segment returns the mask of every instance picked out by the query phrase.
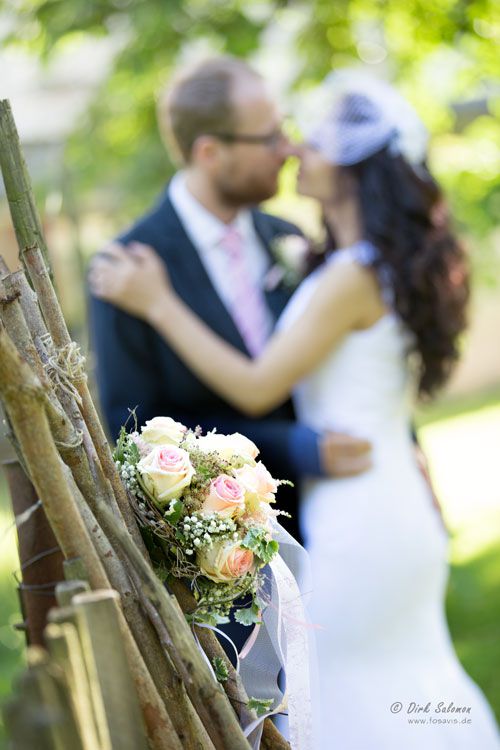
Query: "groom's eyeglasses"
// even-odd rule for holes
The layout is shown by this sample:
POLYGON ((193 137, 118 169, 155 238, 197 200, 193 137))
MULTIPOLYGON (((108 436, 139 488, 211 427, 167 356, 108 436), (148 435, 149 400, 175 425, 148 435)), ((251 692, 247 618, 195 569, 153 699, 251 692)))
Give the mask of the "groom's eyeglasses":
POLYGON ((207 134, 220 140, 227 143, 246 143, 250 144, 263 145, 269 148, 274 149, 278 147, 286 138, 285 133, 280 129, 265 135, 237 134, 231 133, 211 133, 207 134))

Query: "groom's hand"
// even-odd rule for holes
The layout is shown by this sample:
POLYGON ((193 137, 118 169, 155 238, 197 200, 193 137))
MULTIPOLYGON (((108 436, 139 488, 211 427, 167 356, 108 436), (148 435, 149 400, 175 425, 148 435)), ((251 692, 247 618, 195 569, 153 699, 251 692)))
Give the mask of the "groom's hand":
POLYGON ((320 440, 320 457, 323 471, 326 475, 338 478, 355 476, 363 473, 372 466, 371 453, 371 443, 363 439, 354 437, 345 433, 325 432, 320 440))

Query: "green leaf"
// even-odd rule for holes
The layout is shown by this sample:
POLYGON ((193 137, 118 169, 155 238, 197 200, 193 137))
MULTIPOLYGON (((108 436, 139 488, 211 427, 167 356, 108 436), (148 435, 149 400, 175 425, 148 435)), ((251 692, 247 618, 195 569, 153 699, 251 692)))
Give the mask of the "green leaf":
POLYGON ((215 627, 222 624, 228 624, 231 620, 227 617, 213 612, 201 611, 197 610, 192 614, 186 614, 186 620, 191 624, 196 624, 198 623, 207 624, 215 627))
POLYGON ((251 710, 255 710, 259 717, 269 712, 271 709, 273 703, 273 699, 261 699, 252 697, 248 699, 247 707, 251 710))
POLYGON ((129 463, 135 466, 140 460, 140 454, 137 446, 134 441, 130 440, 128 444, 128 456, 127 456, 129 463))
POLYGON ((250 607, 238 609, 234 611, 234 616, 236 621, 243 625, 248 626, 261 623, 260 611, 256 604, 252 604, 250 607))
POLYGON ((269 563, 277 553, 279 549, 279 544, 277 541, 268 539, 268 533, 265 529, 255 528, 250 528, 247 533, 241 544, 241 546, 254 552, 255 555, 265 564, 269 563))
POLYGON ((171 501, 167 510, 163 514, 164 519, 171 525, 176 525, 181 517, 184 507, 183 503, 177 499, 171 501))
POLYGON ((227 665, 222 657, 214 657, 212 661, 216 677, 219 682, 226 682, 229 676, 229 673, 227 665))
POLYGON ((128 436, 125 427, 122 426, 120 430, 119 436, 113 453, 113 457, 114 461, 119 461, 123 463, 125 459, 124 451, 127 441, 128 436))

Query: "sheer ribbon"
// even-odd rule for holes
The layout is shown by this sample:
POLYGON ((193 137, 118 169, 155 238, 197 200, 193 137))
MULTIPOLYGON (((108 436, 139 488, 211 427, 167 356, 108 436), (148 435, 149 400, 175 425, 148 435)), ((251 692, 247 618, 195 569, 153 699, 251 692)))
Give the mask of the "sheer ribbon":
MULTIPOLYGON (((265 605, 262 617, 262 624, 256 626, 239 655, 237 666, 249 697, 273 701, 273 708, 242 729, 253 747, 258 750, 264 720, 273 715, 288 712, 288 737, 292 750, 315 750, 313 711, 317 711, 317 702, 313 697, 316 681, 316 658, 314 642, 314 626, 309 623, 305 610, 305 601, 312 585, 308 554, 283 527, 276 523, 273 536, 280 544, 280 553, 264 570, 265 577, 260 596, 265 605), (286 690, 281 690, 278 681, 282 671, 286 690)), ((228 639, 219 629, 211 628, 219 633, 228 639)))

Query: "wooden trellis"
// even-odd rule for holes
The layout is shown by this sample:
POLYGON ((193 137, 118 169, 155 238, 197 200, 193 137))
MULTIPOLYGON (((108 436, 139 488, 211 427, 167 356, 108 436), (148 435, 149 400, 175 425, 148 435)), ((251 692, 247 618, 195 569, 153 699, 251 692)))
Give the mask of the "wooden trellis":
MULTIPOLYGON (((58 608, 51 608, 44 636, 46 648, 33 647, 28 650, 28 668, 18 681, 15 694, 4 711, 14 750, 30 748, 100 750, 134 748, 208 750, 248 750, 250 745, 241 728, 255 718, 240 679, 211 630, 198 628, 197 636, 209 660, 224 659, 230 677, 221 685, 215 681, 183 614, 194 605, 188 589, 178 582, 168 591, 155 577, 89 390, 83 359, 69 334, 50 277, 44 238, 9 103, 0 101, 0 161, 23 269, 11 273, 0 260, 0 393, 20 465, 26 472, 66 561, 65 572, 70 581, 57 587, 58 608)), ((260 747, 282 750, 290 747, 269 720, 265 720, 260 747)))

